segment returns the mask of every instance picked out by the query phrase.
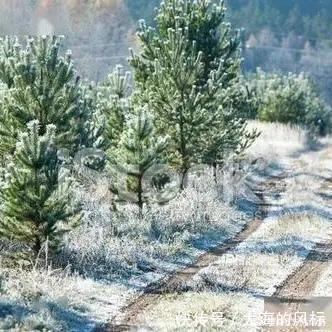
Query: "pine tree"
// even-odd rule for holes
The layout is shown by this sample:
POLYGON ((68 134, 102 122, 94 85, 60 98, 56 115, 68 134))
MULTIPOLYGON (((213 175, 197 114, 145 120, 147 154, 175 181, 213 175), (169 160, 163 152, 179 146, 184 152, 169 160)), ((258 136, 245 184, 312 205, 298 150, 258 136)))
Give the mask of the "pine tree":
MULTIPOLYGON (((205 94, 201 93, 198 80, 203 71, 203 65, 201 61, 202 54, 194 51, 190 54, 185 50, 190 49, 194 50, 195 45, 189 48, 189 42, 185 37, 182 30, 177 30, 169 29, 169 35, 167 41, 159 40, 159 44, 155 47, 155 51, 160 54, 155 54, 156 60, 150 63, 154 68, 146 82, 144 82, 140 88, 143 101, 148 102, 155 113, 155 124, 159 135, 169 134, 171 136, 174 150, 172 153, 173 157, 181 171, 182 177, 181 186, 183 189, 184 183, 184 177, 192 164, 199 161, 200 153, 203 147, 202 144, 204 136, 208 134, 208 128, 213 124, 213 115, 207 111, 205 107, 208 101, 205 94), (143 93, 147 91, 146 97, 143 93)), ((140 64, 140 60, 137 56, 134 61, 135 66, 140 64)))
POLYGON ((55 136, 55 127, 51 125, 46 126, 44 136, 39 134, 41 130, 38 121, 31 121, 28 125, 27 132, 21 133, 18 140, 12 162, 7 168, 7 178, 0 191, 3 202, 1 210, 0 229, 0 236, 17 241, 28 246, 37 255, 47 240, 50 248, 57 249, 63 235, 80 221, 77 216, 78 210, 71 207, 70 201, 69 181, 61 183, 59 173, 61 165, 57 155, 57 150, 54 144, 55 136))
POLYGON ((181 189, 183 188, 186 174, 193 163, 207 162, 214 166, 218 161, 210 158, 215 155, 220 156, 219 150, 231 149, 236 150, 238 146, 238 142, 247 137, 234 106, 238 97, 237 90, 241 61, 239 51, 240 38, 238 33, 233 33, 228 23, 225 22, 225 9, 222 3, 218 6, 206 0, 193 1, 189 0, 165 0, 161 5, 156 18, 157 25, 156 29, 146 26, 142 20, 138 36, 140 40, 142 51, 140 55, 133 55, 131 63, 135 70, 135 77, 142 101, 148 103, 155 113, 155 125, 159 134, 167 133, 171 136, 174 149, 173 155, 178 157, 179 165, 182 175, 181 189), (238 137, 237 141, 230 142, 233 137, 238 137))
POLYGON ((248 129, 246 120, 257 110, 257 102, 251 91, 247 90, 244 85, 240 85, 241 81, 234 86, 237 87, 232 93, 230 99, 224 98, 229 102, 228 106, 220 106, 221 110, 219 111, 223 114, 222 119, 218 126, 211 128, 210 134, 206 139, 206 147, 203 153, 203 157, 204 163, 212 166, 214 179, 217 184, 217 178, 218 169, 222 169, 226 165, 226 161, 230 159, 233 163, 241 160, 245 152, 254 142, 260 135, 260 133, 257 129, 251 130, 248 129))
POLYGON ((143 185, 144 176, 150 168, 162 159, 162 155, 166 148, 167 144, 167 138, 159 138, 154 135, 154 131, 152 121, 149 116, 147 110, 142 107, 136 107, 131 113, 122 133, 121 139, 117 147, 110 149, 109 155, 110 163, 114 166, 120 177, 125 179, 123 187, 119 184, 124 181, 116 181, 111 191, 117 194, 120 200, 130 201, 137 204, 142 214, 143 205, 149 201, 149 193, 145 192, 143 185))
POLYGON ((79 77, 75 77, 75 73, 69 51, 64 58, 60 55, 61 43, 61 37, 45 37, 27 38, 26 47, 22 46, 16 37, 7 37, 0 40, 0 80, 6 87, 3 99, 0 106, 0 156, 13 152, 19 132, 24 129, 28 121, 39 120, 39 135, 45 135, 47 125, 52 124, 56 126, 57 132, 55 140, 58 148, 67 148, 72 155, 82 146, 91 145, 93 128, 90 122, 93 115, 92 104, 92 94, 89 87, 84 87, 81 83, 79 77))
POLYGON ((126 117, 129 111, 131 102, 130 98, 131 94, 130 77, 130 73, 128 72, 124 73, 123 66, 118 65, 111 74, 109 74, 104 84, 99 88, 98 99, 98 106, 105 118, 105 122, 104 139, 106 148, 117 146, 119 142, 126 121, 126 117))
POLYGON ((199 0, 195 1, 189 0, 167 0, 162 3, 156 18, 159 35, 163 38, 167 36, 169 28, 187 30, 187 37, 190 42, 195 42, 196 46, 196 52, 201 52, 204 69, 202 73, 201 84, 204 85, 209 78, 212 70, 217 70, 222 62, 224 82, 230 81, 233 78, 237 78, 241 62, 239 56, 239 52, 240 40, 239 31, 232 31, 229 23, 225 21, 226 8, 224 6, 224 2, 221 0, 219 5, 214 4, 209 0, 199 0))

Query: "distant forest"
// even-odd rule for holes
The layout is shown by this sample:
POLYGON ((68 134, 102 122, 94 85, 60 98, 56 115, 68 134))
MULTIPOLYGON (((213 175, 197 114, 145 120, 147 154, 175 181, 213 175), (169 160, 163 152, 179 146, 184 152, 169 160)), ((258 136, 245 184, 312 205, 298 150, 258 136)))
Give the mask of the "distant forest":
POLYGON ((237 0, 228 0, 227 3, 229 10, 229 16, 234 25, 244 27, 249 35, 250 33, 257 34, 263 29, 269 28, 275 34, 277 38, 281 38, 291 33, 310 41, 314 45, 321 45, 332 46, 332 0, 237 0))
MULTIPOLYGON (((227 0, 226 3, 228 10, 228 15, 232 23, 237 27, 243 27, 247 34, 255 34, 267 28, 280 38, 291 33, 311 41, 316 45, 316 43, 332 46, 332 0, 227 0)), ((125 0, 132 16, 136 20, 143 17, 148 19, 150 23, 154 8, 159 4, 160 0, 125 0)))
MULTIPOLYGON (((66 36, 67 46, 73 50, 73 54, 83 74, 98 82, 104 78, 106 72, 119 63, 127 65, 128 47, 135 47, 135 29, 139 19, 144 18, 148 24, 153 24, 153 18, 154 8, 158 7, 160 0, 25 0, 0 0, 0 35, 15 34, 22 36, 29 34, 47 34, 51 33, 62 34, 66 36)), ((235 28, 243 28, 243 46, 244 70, 249 73, 260 67, 266 71, 299 72, 304 71, 310 74, 317 84, 326 99, 332 103, 332 0, 226 0, 227 12, 227 18, 235 28)))

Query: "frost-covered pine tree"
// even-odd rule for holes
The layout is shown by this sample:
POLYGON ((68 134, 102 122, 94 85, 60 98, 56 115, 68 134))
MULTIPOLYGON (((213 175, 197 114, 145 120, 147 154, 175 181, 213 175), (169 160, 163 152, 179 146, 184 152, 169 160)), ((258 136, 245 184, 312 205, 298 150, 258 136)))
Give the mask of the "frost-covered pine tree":
POLYGON ((26 132, 20 134, 11 164, 7 166, 7 177, 1 187, 0 192, 2 202, 0 224, 0 236, 26 245, 37 255, 47 240, 50 249, 57 249, 63 234, 77 225, 79 220, 77 209, 71 207, 71 197, 69 187, 69 182, 61 182, 59 177, 61 164, 57 155, 57 150, 54 143, 55 137, 55 125, 47 125, 44 130, 44 134, 40 135, 40 125, 37 120, 29 122, 26 132))
POLYGON ((67 148, 72 155, 82 146, 93 145, 94 135, 97 131, 91 122, 93 114, 93 96, 88 87, 84 87, 81 83, 79 77, 75 75, 69 51, 64 57, 60 55, 61 43, 61 37, 45 37, 28 38, 25 46, 19 43, 18 38, 14 37, 6 37, 0 40, 0 81, 6 88, 2 96, 2 101, 0 107, 0 152, 2 156, 13 151, 19 132, 24 129, 29 121, 39 120, 39 135, 45 135, 47 125, 52 124, 56 126, 57 130, 55 141, 58 148, 67 148))
POLYGON ((104 84, 99 88, 98 95, 98 107, 105 118, 105 124, 104 137, 106 148, 117 146, 119 142, 126 120, 126 117, 129 112, 131 101, 131 95, 130 72, 124 72, 123 66, 118 65, 108 76, 104 84))
POLYGON ((144 203, 149 201, 149 194, 143 187, 144 176, 149 169, 158 162, 161 161, 162 155, 166 148, 168 143, 166 138, 155 137, 152 121, 146 109, 142 107, 136 107, 131 113, 126 123, 120 140, 118 146, 109 150, 109 156, 110 162, 114 167, 117 178, 111 189, 113 193, 117 195, 120 200, 130 201, 137 204, 141 214, 144 203))
MULTIPOLYGON (((147 93, 144 100, 149 103, 155 114, 155 125, 159 135, 169 135, 172 139, 172 161, 176 163, 181 171, 182 177, 181 186, 183 189, 184 183, 184 178, 191 165, 198 162, 203 148, 204 135, 208 135, 208 128, 214 123, 213 114, 206 109, 207 97, 198 85, 198 80, 203 73, 202 53, 196 53, 194 42, 189 48, 189 42, 181 29, 175 30, 170 28, 168 31, 168 36, 166 40, 158 39, 158 45, 154 45, 155 55, 155 60, 150 63, 153 68, 147 81, 143 81, 140 87, 143 96, 147 93), (192 50, 189 55, 187 49, 192 50)), ((137 68, 143 58, 135 57, 132 63, 137 68)), ((137 71, 136 76, 140 73, 137 71)))
POLYGON ((131 63, 135 70, 135 79, 142 96, 143 101, 149 103, 155 114, 155 124, 159 134, 169 134, 172 139, 173 155, 177 161, 182 174, 182 181, 181 185, 183 189, 185 176, 192 164, 203 162, 215 165, 221 155, 218 151, 232 150, 238 149, 237 141, 230 144, 233 136, 245 140, 245 125, 239 121, 234 106, 238 97, 236 86, 239 78, 241 61, 239 51, 240 38, 238 33, 232 31, 229 24, 225 22, 225 9, 223 3, 216 5, 207 0, 165 0, 160 6, 156 19, 156 28, 147 27, 142 20, 138 34, 141 44, 142 54, 132 56, 131 63), (211 158, 218 154, 218 159, 211 158))

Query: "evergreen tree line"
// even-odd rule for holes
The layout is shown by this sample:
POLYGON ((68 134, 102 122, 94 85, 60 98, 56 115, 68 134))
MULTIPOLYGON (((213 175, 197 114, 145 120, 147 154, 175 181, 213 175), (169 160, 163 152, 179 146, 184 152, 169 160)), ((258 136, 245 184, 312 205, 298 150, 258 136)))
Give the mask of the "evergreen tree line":
MULTIPOLYGON (((80 223, 80 208, 72 198, 72 188, 76 180, 72 171, 72 161, 78 152, 86 148, 102 149, 106 156, 106 168, 112 175, 114 170, 125 174, 125 186, 114 179, 110 189, 118 200, 128 200, 138 205, 139 214, 143 213, 144 206, 152 201, 151 196, 145 189, 145 175, 155 165, 166 164, 180 174, 180 191, 185 188, 188 171, 196 164, 209 164, 217 180, 217 171, 231 155, 239 159, 259 134, 248 130, 243 112, 249 111, 252 104, 241 78, 240 37, 225 20, 225 7, 205 0, 197 1, 167 0, 161 4, 156 16, 156 27, 151 27, 141 20, 138 35, 140 46, 140 54, 131 53, 130 62, 133 72, 133 77, 118 67, 112 72, 104 83, 98 86, 93 86, 81 80, 74 70, 70 51, 61 56, 61 36, 28 38, 26 43, 21 43, 17 38, 7 37, 0 40, 0 78, 1 84, 0 107, 0 152, 2 170, 0 191, 1 203, 0 236, 23 245, 37 255, 46 242, 54 251, 58 248, 64 234, 80 223)), ((169 180, 165 174, 161 173, 153 179, 156 190, 162 188, 169 180)), ((100 169, 101 163, 89 163, 92 168, 100 169)))
POLYGON ((233 24, 241 24, 249 34, 257 34, 262 30, 268 28, 280 39, 291 33, 297 36, 301 36, 305 39, 310 41, 314 45, 322 45, 331 46, 332 39, 330 35, 332 14, 332 3, 328 0, 290 0, 284 1, 262 0, 228 0, 227 4, 229 8, 229 16, 233 24))

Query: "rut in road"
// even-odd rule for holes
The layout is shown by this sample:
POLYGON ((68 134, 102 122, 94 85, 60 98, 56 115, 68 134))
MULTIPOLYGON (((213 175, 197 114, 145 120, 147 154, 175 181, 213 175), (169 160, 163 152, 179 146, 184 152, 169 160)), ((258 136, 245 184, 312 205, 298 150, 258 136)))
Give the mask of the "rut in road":
MULTIPOLYGON (((292 274, 286 279, 282 285, 278 287, 272 298, 274 302, 277 298, 282 304, 282 309, 277 309, 286 312, 292 315, 306 310, 304 305, 309 304, 313 300, 312 293, 314 290, 316 285, 325 269, 327 269, 332 259, 332 242, 327 243, 318 244, 310 253, 302 265, 292 274)), ((301 326, 301 327, 284 330, 285 331, 300 332, 313 331, 312 328, 301 326)), ((262 330, 270 332, 275 331, 280 331, 280 329, 267 328, 262 330)))
POLYGON ((292 274, 288 277, 282 285, 278 287, 274 295, 275 297, 289 299, 291 303, 293 299, 295 303, 299 300, 304 300, 308 299, 315 288, 316 284, 320 277, 323 271, 328 267, 329 263, 332 259, 332 242, 317 244, 314 249, 310 252, 308 256, 302 265, 292 274))

